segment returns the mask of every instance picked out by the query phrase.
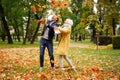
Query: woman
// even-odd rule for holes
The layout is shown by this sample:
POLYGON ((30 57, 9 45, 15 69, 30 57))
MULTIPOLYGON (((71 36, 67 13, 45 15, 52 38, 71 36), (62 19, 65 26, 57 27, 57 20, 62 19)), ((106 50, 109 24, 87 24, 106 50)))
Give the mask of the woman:
POLYGON ((59 55, 59 62, 61 71, 65 70, 64 69, 62 58, 63 60, 63 57, 72 68, 76 73, 76 70, 71 61, 68 57, 68 50, 70 41, 71 27, 73 25, 73 21, 70 19, 66 19, 63 25, 63 26, 58 28, 60 32, 61 37, 58 45, 57 52, 59 55))

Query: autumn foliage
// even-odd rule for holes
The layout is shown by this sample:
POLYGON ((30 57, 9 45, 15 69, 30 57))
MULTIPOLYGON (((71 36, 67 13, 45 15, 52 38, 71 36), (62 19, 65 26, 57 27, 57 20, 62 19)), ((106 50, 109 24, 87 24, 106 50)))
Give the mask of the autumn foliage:
POLYGON ((69 5, 67 1, 63 0, 62 1, 56 0, 51 0, 50 5, 54 8, 62 8, 69 7, 69 5))

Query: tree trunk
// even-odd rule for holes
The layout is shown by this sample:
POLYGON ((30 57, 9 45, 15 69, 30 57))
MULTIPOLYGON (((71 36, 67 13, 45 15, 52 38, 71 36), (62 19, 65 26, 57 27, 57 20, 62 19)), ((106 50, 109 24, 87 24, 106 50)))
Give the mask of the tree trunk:
POLYGON ((0 3, 0 11, 1 9, 0 13, 2 17, 2 20, 4 27, 5 30, 8 38, 7 37, 8 41, 8 44, 13 44, 13 41, 11 37, 8 25, 6 20, 5 17, 3 8, 1 4, 1 0, 0 3))
POLYGON ((29 32, 27 37, 27 41, 30 42, 32 37, 32 34, 29 32))
MULTIPOLYGON (((115 29, 116 27, 115 22, 115 18, 112 18, 112 23, 113 31, 113 35, 116 35, 116 30, 115 29)), ((111 3, 113 0, 110 0, 111 3)))
POLYGON ((91 40, 93 43, 96 35, 96 30, 94 29, 92 31, 91 40))
POLYGON ((73 34, 73 40, 75 40, 75 34, 73 34))
POLYGON ((20 38, 19 30, 17 26, 17 30, 18 34, 17 32, 17 38, 19 42, 21 41, 20 38))
POLYGON ((16 35, 17 33, 17 38, 20 43, 20 38, 18 25, 16 19, 14 17, 14 20, 16 27, 14 27, 15 31, 16 35))
POLYGON ((108 36, 108 29, 106 29, 106 36, 108 36))
POLYGON ((80 33, 79 36, 79 41, 82 41, 82 37, 80 33))
POLYGON ((2 34, 2 41, 5 41, 6 39, 6 38, 5 34, 2 34))
POLYGON ((74 40, 74 35, 71 35, 71 39, 74 40))
POLYGON ((85 34, 84 35, 83 33, 82 38, 84 41, 86 37, 85 38, 85 34))
POLYGON ((28 30, 30 23, 30 15, 31 17, 30 13, 30 9, 28 13, 28 18, 26 30, 25 38, 23 40, 23 44, 26 44, 26 42, 28 35, 28 30))
POLYGON ((32 45, 34 42, 36 37, 39 30, 40 23, 38 23, 36 30, 32 38, 31 43, 32 45))
POLYGON ((116 35, 116 29, 115 31, 116 26, 115 23, 115 19, 113 17, 112 21, 113 33, 113 35, 116 35))
POLYGON ((75 34, 75 42, 77 42, 77 34, 75 34))
MULTIPOLYGON (((103 29, 102 20, 102 15, 101 11, 102 12, 100 7, 100 14, 99 19, 101 26, 102 24, 101 29, 102 29, 103 29)), ((102 30, 100 32, 100 35, 102 35, 102 30)))

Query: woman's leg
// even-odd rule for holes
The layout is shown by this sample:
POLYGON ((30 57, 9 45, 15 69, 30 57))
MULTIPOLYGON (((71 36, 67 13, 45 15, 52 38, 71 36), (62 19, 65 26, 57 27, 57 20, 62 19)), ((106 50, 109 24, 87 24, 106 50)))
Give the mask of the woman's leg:
POLYGON ((71 61, 68 57, 67 55, 62 56, 64 57, 64 58, 71 67, 73 67, 73 65, 71 61))
POLYGON ((60 69, 63 70, 64 70, 62 57, 64 56, 60 55, 59 56, 59 61, 60 69))
POLYGON ((68 57, 67 55, 62 56, 64 57, 64 58, 67 62, 72 68, 75 72, 77 72, 74 65, 73 65, 71 61, 68 57))

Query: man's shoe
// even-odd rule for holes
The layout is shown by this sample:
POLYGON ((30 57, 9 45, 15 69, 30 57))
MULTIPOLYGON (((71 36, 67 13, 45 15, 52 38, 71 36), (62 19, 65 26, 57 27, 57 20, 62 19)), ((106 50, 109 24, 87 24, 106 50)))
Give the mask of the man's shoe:
POLYGON ((54 68, 56 67, 52 67, 52 70, 56 69, 54 68))
POLYGON ((40 71, 43 71, 43 67, 40 67, 40 71))

